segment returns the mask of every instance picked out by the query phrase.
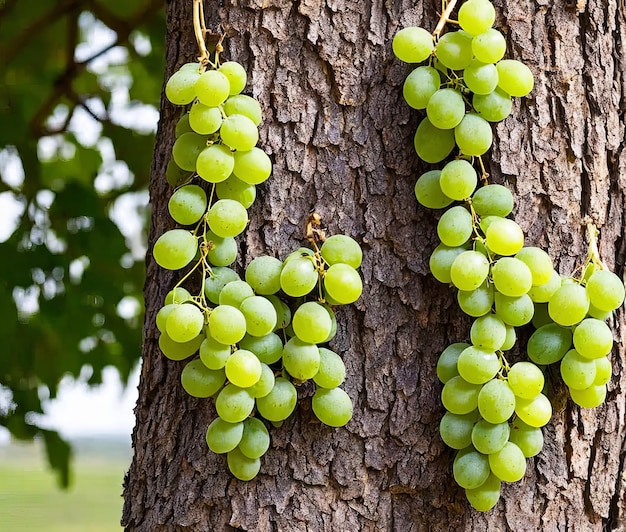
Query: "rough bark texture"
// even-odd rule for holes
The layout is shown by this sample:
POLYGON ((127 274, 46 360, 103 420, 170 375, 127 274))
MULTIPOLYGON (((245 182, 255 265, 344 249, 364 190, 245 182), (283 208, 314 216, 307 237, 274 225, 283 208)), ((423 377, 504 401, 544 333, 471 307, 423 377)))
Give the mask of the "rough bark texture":
MULTIPOLYGON (((449 342, 466 340, 470 324, 457 307, 453 291, 435 281, 428 271, 428 256, 436 244, 436 215, 416 205, 412 187, 421 169, 411 143, 418 117, 402 101, 401 85, 410 68, 392 57, 390 42, 395 31, 410 24, 434 29, 439 2, 398 0, 243 0, 206 5, 210 27, 227 30, 225 57, 241 61, 249 71, 250 90, 265 108, 260 143, 275 161, 273 176, 261 187, 242 246, 246 262, 265 252, 281 257, 302 243, 304 217, 314 209, 333 233, 347 233, 363 243, 365 291, 359 303, 338 312, 339 332, 331 346, 343 356, 349 373, 344 387, 355 403, 354 419, 344 428, 332 430, 315 422, 307 402, 279 429, 271 430, 272 445, 256 480, 243 484, 229 475, 224 458, 207 451, 204 432, 214 415, 212 401, 188 398, 178 383, 182 364, 166 360, 158 351, 154 316, 176 276, 159 269, 148 255, 142 380, 134 435, 135 457, 127 479, 123 521, 129 530, 250 531, 497 531, 626 530, 626 482, 624 477, 625 393, 620 381, 626 361, 624 312, 619 310, 613 323, 617 343, 612 355, 614 373, 606 404, 593 411, 575 408, 559 388, 551 391, 556 413, 545 431, 545 449, 530 461, 525 480, 505 487, 499 505, 486 515, 473 511, 451 477, 451 454, 438 437, 440 387, 434 371, 437 355, 449 342)), ((489 167, 493 181, 508 184, 516 196, 515 218, 527 233, 527 242, 547 248, 561 273, 570 273, 586 256, 583 218, 589 214, 602 228, 600 248, 604 261, 622 276, 626 251, 622 234, 626 201, 626 154, 622 146, 625 125, 626 67, 621 45, 626 39, 623 1, 495 0, 498 27, 508 36, 508 57, 523 59, 536 74, 536 86, 530 97, 516 101, 512 116, 497 126, 489 167)), ((173 139, 174 124, 179 112, 165 102, 153 165, 151 193, 153 212, 150 242, 172 225, 165 208, 170 191, 163 176, 173 139)), ((168 1, 168 74, 197 55, 192 29, 190 0, 168 1)))

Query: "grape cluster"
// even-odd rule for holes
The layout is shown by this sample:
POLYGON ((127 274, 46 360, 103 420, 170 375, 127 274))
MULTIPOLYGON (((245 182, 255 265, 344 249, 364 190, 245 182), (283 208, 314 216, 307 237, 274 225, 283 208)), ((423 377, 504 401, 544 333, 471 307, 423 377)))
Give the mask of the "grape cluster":
POLYGON ((429 266, 435 279, 458 288, 457 299, 462 311, 475 319, 470 330, 470 343, 453 343, 440 354, 436 372, 443 385, 441 400, 447 411, 440 422, 440 436, 448 446, 458 451, 453 464, 454 479, 463 488, 470 503, 476 510, 487 511, 499 501, 501 481, 513 482, 525 477, 526 459, 539 453, 544 445, 541 427, 549 422, 553 411, 545 390, 544 366, 559 362, 561 374, 574 402, 583 407, 596 407, 604 401, 611 370, 612 332, 604 321, 624 300, 624 282, 604 267, 596 253, 591 253, 579 279, 556 273, 550 256, 538 247, 525 246, 524 232, 509 216, 515 206, 511 192, 502 185, 488 183, 481 157, 493 143, 490 122, 502 121, 511 111, 511 96, 526 96, 534 86, 532 72, 520 62, 504 59, 505 41, 501 33, 491 27, 496 15, 490 0, 467 0, 458 11, 459 30, 446 33, 436 41, 424 28, 405 28, 395 35, 392 48, 399 59, 414 64, 428 60, 428 65, 416 67, 406 79, 403 92, 409 106, 427 111, 415 134, 415 151, 427 163, 440 163, 458 147, 458 156, 439 169, 427 171, 416 181, 415 194, 419 203, 430 209, 447 209, 438 220, 437 231, 440 242, 430 257, 429 266), (515 328, 531 323, 538 329, 530 337, 527 348, 529 360, 509 364, 505 355, 516 343, 515 328), (473 165, 477 160, 482 171, 480 176, 473 165))
POLYGON ((196 227, 171 229, 159 237, 152 251, 158 265, 174 271, 193 264, 188 274, 170 291, 156 317, 160 349, 167 358, 180 362, 197 354, 181 372, 181 384, 189 395, 200 398, 214 397, 218 417, 207 426, 206 443, 214 453, 226 453, 229 470, 240 480, 252 480, 260 470, 260 459, 270 447, 270 435, 262 418, 278 426, 295 410, 298 396, 296 387, 313 380, 312 410, 320 421, 332 427, 344 426, 352 417, 353 406, 349 395, 340 387, 347 371, 339 354, 324 346, 336 334, 335 306, 356 302, 362 293, 362 282, 358 271, 363 253, 357 242, 348 236, 334 235, 326 238, 314 215, 307 230, 314 249, 300 248, 281 260, 271 256, 260 256, 249 262, 242 279, 232 267, 239 251, 235 239, 248 225, 247 210, 256 198, 256 185, 266 180, 271 172, 271 160, 257 145, 261 111, 257 101, 240 93, 246 85, 246 72, 240 64, 230 61, 204 72, 198 63, 183 65, 166 83, 166 97, 176 105, 192 105, 176 125, 176 139, 165 176, 175 188, 168 205, 170 215, 179 225, 196 227), (197 268, 203 273, 200 294, 194 295, 180 285, 197 268), (212 187, 208 199, 204 187, 192 182, 197 176, 212 187))

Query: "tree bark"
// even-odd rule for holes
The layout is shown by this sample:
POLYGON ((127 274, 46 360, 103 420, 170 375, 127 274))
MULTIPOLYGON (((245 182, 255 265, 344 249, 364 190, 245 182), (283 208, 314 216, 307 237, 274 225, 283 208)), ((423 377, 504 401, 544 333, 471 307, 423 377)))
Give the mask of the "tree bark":
MULTIPOLYGON (((364 294, 357 304, 338 310, 338 334, 330 346, 343 356, 348 372, 344 387, 355 403, 354 419, 344 428, 332 429, 317 423, 310 409, 310 388, 299 389, 303 402, 281 428, 271 430, 272 444, 257 478, 245 484, 229 474, 224 457, 211 454, 204 441, 205 428, 215 415, 212 400, 193 400, 180 388, 181 364, 165 359, 158 349, 155 314, 178 277, 157 267, 148 252, 142 377, 133 438, 135 454, 125 485, 124 526, 135 531, 395 531, 578 531, 626 530, 625 431, 625 392, 620 381, 626 363, 624 310, 618 311, 612 323, 617 343, 611 355, 614 373, 606 404, 592 411, 575 407, 557 384, 549 391, 555 414, 545 430, 545 449, 528 463, 526 478, 503 488, 501 502, 486 515, 473 511, 451 477, 452 452, 439 440, 438 423, 443 412, 435 367, 438 355, 449 343, 468 339, 470 322, 457 307, 453 290, 437 282, 428 271, 428 258, 437 241, 433 212, 416 205, 413 182, 423 170, 411 145, 418 117, 402 100, 402 83, 410 68, 393 57, 390 44, 395 31, 410 24, 435 29, 438 1, 306 0, 228 0, 206 4, 209 28, 227 31, 225 58, 242 62, 249 74, 248 92, 259 99, 264 110, 260 144, 274 159, 273 176, 260 187, 241 246, 244 264, 264 252, 281 258, 302 244, 305 215, 316 210, 331 233, 349 234, 364 245, 364 294)), ((626 22, 622 0, 520 0, 513 2, 496 1, 497 25, 508 37, 507 57, 523 60, 535 74, 535 89, 528 98, 516 99, 512 115, 494 128, 494 145, 487 166, 493 182, 507 184, 516 198, 515 218, 527 234, 527 244, 546 248, 561 273, 571 273, 586 257, 584 219, 589 214, 601 228, 600 252, 604 261, 622 277, 626 250, 623 236, 626 183, 626 154, 623 147, 626 102, 626 63, 620 43, 626 42, 626 22)), ((172 225, 166 206, 170 191, 164 176, 180 111, 164 101, 152 170, 150 249, 156 238, 172 225)), ((197 56, 189 0, 168 0, 167 75, 197 56)), ((525 358, 523 345, 514 356, 525 358)))

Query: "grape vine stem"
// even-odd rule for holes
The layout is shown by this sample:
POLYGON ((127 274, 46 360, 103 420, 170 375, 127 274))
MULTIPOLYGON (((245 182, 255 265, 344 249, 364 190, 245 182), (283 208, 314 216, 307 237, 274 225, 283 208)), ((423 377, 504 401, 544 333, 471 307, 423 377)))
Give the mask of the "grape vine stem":
POLYGON ((457 3, 457 0, 449 0, 445 5, 445 9, 441 15, 438 23, 435 29, 432 34, 435 39, 438 39, 446 24, 449 20, 450 15, 454 9, 457 3))
POLYGON ((204 65, 209 62, 209 53, 206 47, 205 41, 206 29, 204 23, 203 0, 194 0, 193 9, 193 19, 194 31, 200 54, 198 61, 204 65))

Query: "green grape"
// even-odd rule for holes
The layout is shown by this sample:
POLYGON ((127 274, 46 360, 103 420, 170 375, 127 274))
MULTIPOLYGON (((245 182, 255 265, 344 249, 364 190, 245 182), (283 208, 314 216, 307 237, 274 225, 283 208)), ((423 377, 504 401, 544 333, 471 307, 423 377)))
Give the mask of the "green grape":
POLYGON ((492 216, 504 217, 511 213, 513 206, 513 197, 508 188, 498 184, 491 184, 482 187, 477 190, 472 197, 472 204, 476 213, 481 217, 492 216))
POLYGON ((446 410, 459 415, 468 414, 476 409, 478 405, 478 396, 482 388, 482 384, 473 384, 466 381, 460 376, 455 376, 448 380, 445 384, 442 391, 441 396, 442 403, 446 410))
POLYGON ((285 344, 282 357, 285 370, 295 379, 303 381, 313 378, 319 369, 321 361, 319 350, 317 345, 304 342, 297 337, 293 337, 285 344))
POLYGON ((284 329, 291 324, 291 311, 288 305, 276 296, 274 295, 269 295, 265 297, 267 297, 274 306, 278 317, 276 326, 275 331, 279 329, 284 329))
POLYGON ((474 36, 472 40, 472 50, 477 60, 478 60, 484 63, 495 63, 502 59, 506 51, 506 41, 503 35, 496 29, 490 28, 484 32, 474 36))
POLYGON ((510 96, 497 87, 493 92, 485 95, 475 94, 472 99, 472 105, 476 113, 481 117, 489 122, 499 122, 508 117, 512 109, 512 101, 510 96))
POLYGON ((169 78, 166 84, 165 93, 168 100, 175 105, 186 105, 192 102, 196 96, 195 85, 200 76, 199 72, 189 69, 180 69, 169 78))
POLYGON ((226 362, 225 367, 226 376, 231 383, 240 388, 248 388, 256 384, 260 379, 262 372, 261 363, 254 353, 244 349, 240 349, 233 352, 226 362))
POLYGON ((457 301, 462 311, 468 315, 474 317, 480 317, 490 312, 494 303, 494 296, 493 285, 486 283, 484 283, 473 291, 467 291, 459 290, 457 294, 457 301))
POLYGON ((204 326, 204 314, 198 307, 192 304, 182 304, 177 306, 169 314, 166 321, 166 331, 169 337, 176 342, 183 343, 194 339, 200 334, 204 326))
POLYGON ((157 313, 156 318, 156 323, 157 329, 161 332, 166 332, 166 322, 167 318, 172 311, 179 305, 176 304, 167 304, 161 308, 157 313))
POLYGON ((478 452, 473 447, 469 447, 458 452, 453 463, 453 476, 458 485, 467 489, 474 489, 482 485, 486 480, 490 474, 489 463, 487 456, 478 452))
POLYGON ((550 281, 554 272, 552 260, 546 252, 536 247, 523 247, 515 256, 515 258, 525 263, 532 273, 532 286, 541 286, 550 281))
POLYGON ((349 304, 355 302, 361 295, 363 286, 361 278, 357 271, 352 266, 342 263, 337 263, 330 266, 326 271, 324 278, 324 287, 328 294, 336 301, 341 304, 349 304))
POLYGON ((500 348, 501 351, 506 351, 510 350, 514 346, 517 339, 515 329, 514 327, 507 324, 505 324, 506 328, 506 336, 504 344, 500 348))
POLYGON ((326 343, 333 339, 336 335, 337 331, 337 322, 334 311, 328 302, 321 305, 326 311, 329 315, 331 319, 331 330, 329 334, 326 338, 322 343, 326 343))
POLYGON ((353 413, 353 407, 352 402, 348 394, 340 388, 336 387, 331 389, 317 388, 312 400, 312 409, 318 419, 323 423, 329 426, 336 427, 340 427, 346 425, 351 418, 353 413))
POLYGON ((451 153, 455 146, 454 130, 447 130, 436 128, 429 120, 427 116, 419 124, 414 137, 414 147, 418 156, 427 163, 437 163, 443 160, 451 153))
POLYGON ((247 75, 243 66, 237 62, 233 61, 228 61, 223 63, 219 66, 218 71, 225 75, 228 80, 230 89, 229 95, 235 95, 240 93, 245 87, 247 80, 247 75))
POLYGON ((395 55, 398 59, 407 63, 419 63, 427 59, 431 54, 434 48, 434 44, 432 35, 424 29, 419 27, 407 27, 397 32, 394 36, 392 43, 392 48, 395 55))
POLYGON ((178 286, 168 292, 166 296, 164 301, 164 305, 177 304, 181 304, 185 302, 190 301, 193 299, 189 291, 182 287, 178 286))
POLYGON ((192 172, 196 172, 196 161, 199 155, 207 146, 205 137, 192 132, 187 132, 176 139, 172 148, 172 152, 173 160, 180 169, 192 172))
POLYGON ((188 181, 192 175, 191 171, 184 170, 180 168, 172 158, 168 161, 165 174, 167 182, 173 187, 176 187, 188 181))
POLYGON ((185 112, 180 118, 176 124, 175 131, 175 137, 178 138, 183 134, 189 132, 194 132, 190 124, 190 117, 189 113, 185 112))
POLYGON ((453 199, 445 195, 442 190, 440 184, 440 180, 441 170, 431 170, 421 175, 416 182, 414 190, 416 198, 420 204, 428 208, 435 209, 445 208, 453 202, 453 199))
POLYGON ((455 31, 446 33, 440 37, 435 50, 435 54, 439 60, 444 66, 453 70, 464 70, 471 62, 473 57, 472 46, 472 36, 466 33, 458 31, 455 31))
POLYGON ((288 295, 294 297, 301 297, 306 295, 314 289, 318 280, 318 275, 313 261, 305 257, 300 257, 289 260, 285 260, 283 266, 280 276, 280 281, 281 289, 288 295))
POLYGON ((499 61, 496 65, 499 79, 498 86, 507 93, 512 96, 522 97, 527 95, 532 91, 534 84, 534 78, 532 73, 526 65, 519 61, 515 60, 506 59, 499 61))
POLYGON ((496 315, 506 324, 514 327, 518 327, 529 323, 533 317, 534 311, 534 306, 532 301, 527 294, 517 297, 506 296, 496 291, 494 297, 496 315))
POLYGON ((440 381, 445 384, 454 377, 459 375, 457 364, 459 356, 466 348, 470 347, 470 345, 461 341, 460 343, 454 343, 445 348, 438 358, 436 369, 437 375, 440 381))
POLYGON ((591 317, 604 321, 608 320, 610 318, 612 311, 605 311, 598 309, 593 305, 590 303, 589 309, 587 314, 591 317))
MULTIPOLYGON (((233 114, 226 117, 223 121, 220 130, 220 134, 222 141, 232 149, 240 151, 248 151, 255 147, 259 139, 259 135, 257 127, 251 119, 243 115, 233 114)), ((235 174, 243 180, 243 175, 235 174)))
POLYGON ((183 268, 188 265, 195 256, 197 251, 197 240, 195 236, 188 231, 183 229, 174 229, 166 232, 159 237, 155 243, 153 249, 153 256, 158 265, 169 270, 177 270, 183 268))
POLYGON ((445 444, 450 447, 458 450, 463 449, 471 445, 472 431, 476 417, 475 412, 463 415, 459 415, 448 412, 446 412, 441 420, 439 428, 440 435, 445 444))
POLYGON ((561 361, 560 368, 560 372, 564 382, 571 389, 582 390, 588 388, 593 385, 596 375, 596 365, 594 360, 586 358, 580 355, 575 349, 570 349, 564 356, 561 361))
POLYGON ((205 295, 213 304, 219 304, 219 295, 226 284, 236 280, 240 280, 239 275, 232 269, 225 267, 214 267, 206 278, 205 280, 204 289, 205 295))
POLYGON ((437 232, 442 243, 450 247, 455 247, 460 246, 469 240, 473 232, 473 222, 472 217, 468 210, 463 206, 459 205, 448 209, 441 217, 437 225, 437 232))
POLYGON ((516 405, 516 399, 514 394, 507 382, 499 379, 494 379, 484 384, 477 398, 478 409, 482 417, 487 421, 494 424, 502 423, 506 421, 513 415, 516 405))
POLYGON ((465 492, 467 498, 472 507, 478 511, 485 512, 489 511, 496 505, 500 497, 500 488, 501 482, 495 475, 491 473, 485 482, 480 486, 473 489, 466 489, 465 492))
POLYGON ((256 187, 242 181, 233 174, 227 178, 227 179, 216 184, 215 191, 219 199, 229 199, 237 201, 243 205, 247 209, 253 204, 256 198, 256 187))
POLYGON ((244 337, 246 330, 246 321, 244 315, 236 308, 226 305, 218 305, 209 313, 209 330, 212 337, 220 343, 227 345, 232 345, 237 343, 244 337))
POLYGON ((245 274, 246 281, 253 289, 257 294, 266 295, 274 294, 280 290, 280 274, 282 270, 283 264, 280 260, 270 256, 261 256, 252 260, 246 269, 245 274))
POLYGON ((523 361, 512 365, 507 375, 509 385, 515 395, 525 399, 531 399, 537 396, 543 389, 545 383, 545 379, 542 370, 532 363, 523 361))
POLYGON ((320 363, 318 372, 312 377, 317 386, 321 388, 331 389, 341 385, 345 378, 346 369, 343 361, 339 355, 330 349, 319 347, 320 363))
POLYGON ((590 359, 597 359, 602 358, 609 354, 613 345, 613 336, 611 330, 605 322, 592 318, 586 318, 575 328, 573 336, 573 343, 576 350, 581 356, 590 359))
POLYGON ((219 107, 209 107, 197 101, 192 106, 188 114, 188 121, 191 128, 194 132, 203 135, 209 135, 218 131, 222 123, 222 114, 219 107))
POLYGON ((441 82, 440 74, 435 68, 428 66, 420 66, 412 71, 405 80, 403 87, 403 96, 409 106, 415 109, 425 109, 431 96, 440 88, 441 82))
MULTIPOLYGON (((535 303, 547 303, 552 295, 561 287, 561 276, 553 269, 550 278, 546 283, 538 286, 534 286, 529 290, 528 294, 535 303)), ((546 307, 546 315, 547 313, 547 305, 546 307)))
POLYGON ((199 176, 206 181, 212 183, 218 183, 227 179, 232 174, 235 163, 233 155, 225 145, 219 144, 212 144, 204 149, 198 156, 196 162, 196 170, 199 176))
POLYGON ((252 351, 259 359, 263 363, 268 364, 272 364, 278 361, 282 357, 283 349, 283 345, 282 341, 278 335, 273 332, 261 337, 255 337, 247 334, 239 343, 240 348, 252 351))
POLYGON ((596 374, 593 385, 598 386, 605 385, 610 381, 612 374, 612 365, 610 359, 607 357, 603 357, 594 359, 596 366, 596 374))
POLYGON ((624 301, 625 293, 625 289, 624 284, 618 276, 607 270, 600 270, 593 273, 588 280, 586 284, 587 291, 591 304, 598 309, 608 312, 612 311, 620 307, 624 301))
POLYGON ((542 365, 548 365, 559 361, 570 349, 572 345, 572 333, 570 329, 562 327, 555 323, 551 323, 541 327, 534 332, 528 340, 527 349, 528 356, 535 364, 542 365))
POLYGON ((231 346, 222 344, 218 342, 210 336, 205 338, 200 346, 199 351, 200 358, 202 362, 207 368, 215 370, 221 369, 225 366, 226 362, 231 355, 231 346))
POLYGON ((519 297, 527 293, 532 286, 532 275, 531 271, 525 263, 513 257, 502 257, 495 262, 491 269, 492 279, 496 290, 505 296, 514 297, 519 297))
POLYGON ((548 305, 548 312, 553 321, 563 326, 569 326, 574 325, 582 321, 585 317, 589 308, 589 299, 586 291, 584 287, 576 283, 569 283, 561 286, 550 298, 548 305))
POLYGON ((237 151, 234 155, 234 174, 242 181, 250 185, 256 185, 262 183, 268 179, 272 170, 272 165, 271 160, 267 154, 261 149, 257 147, 253 147, 246 151, 237 151))
POLYGON ((270 442, 270 437, 267 429, 264 423, 257 418, 251 417, 243 422, 244 427, 242 437, 238 447, 242 454, 248 458, 253 459, 259 458, 265 454, 269 448, 270 442))
POLYGON ((455 89, 449 88, 444 88, 436 91, 429 100, 426 109, 428 119, 434 127, 445 130, 454 128, 463 118, 465 114, 465 104, 461 93, 455 89))
POLYGON ((440 243, 435 249, 431 255, 429 262, 430 270, 435 278, 439 281, 446 284, 451 283, 451 267, 457 257, 461 254, 468 250, 464 248, 460 247, 451 248, 440 243))
POLYGON ((344 263, 356 269, 361 265, 363 255, 361 248, 357 242, 349 236, 338 234, 329 237, 325 240, 320 249, 321 254, 324 260, 330 265, 338 263, 344 263))
POLYGON ((244 300, 253 296, 254 296, 254 292, 251 286, 247 282, 237 279, 237 280, 227 283, 222 289, 219 295, 219 305, 229 305, 239 309, 244 300))
POLYGON ((220 199, 212 205, 207 214, 207 220, 212 231, 217 235, 221 237, 234 237, 240 234, 245 228, 248 222, 248 215, 246 210, 238 201, 227 199, 220 199))
POLYGON ((270 393, 274 386, 275 380, 274 372, 267 364, 261 363, 261 375, 258 381, 252 386, 248 388, 248 392, 254 397, 257 398, 264 397, 270 393))
POLYGON ((591 387, 581 390, 570 389, 570 394, 573 401, 578 405, 584 408, 594 408, 605 402, 607 390, 605 385, 592 385, 591 387))
POLYGON ((486 153, 491 146, 493 137, 492 129, 488 121, 476 114, 468 112, 454 129, 454 139, 462 154, 472 156, 480 156, 486 153))
POLYGON ((494 314, 488 314, 477 318, 473 323, 470 330, 470 338, 473 345, 482 349, 490 351, 500 350, 506 338, 506 326, 504 322, 494 314))
POLYGON ((195 86, 195 90, 198 100, 203 104, 210 107, 214 107, 224 103, 230 92, 230 85, 228 79, 223 73, 216 70, 207 70, 198 77, 195 86))
POLYGON ((262 120, 262 110, 258 101, 250 96, 238 94, 238 95, 231 96, 224 102, 223 107, 224 113, 228 116, 235 114, 243 115, 251 119, 257 127, 259 126, 262 120))
POLYGON ((542 427, 548 423, 552 414, 552 408, 550 400, 542 393, 531 399, 524 399, 520 397, 516 398, 515 412, 523 422, 532 427, 542 427))
POLYGON ((229 469, 236 478, 243 481, 248 481, 253 479, 259 472, 261 464, 259 458, 252 459, 245 456, 238 447, 227 454, 227 461, 229 469))
POLYGON ((464 71, 463 79, 466 85, 474 94, 487 95, 493 92, 496 88, 498 84, 498 74, 497 69, 494 64, 488 63, 487 64, 474 59, 470 65, 464 71))
POLYGON ((231 451, 237 447, 242 438, 243 434, 244 426, 243 422, 230 423, 218 417, 209 424, 206 434, 206 442, 211 451, 217 454, 222 454, 231 451))
POLYGON ((297 392, 294 386, 286 379, 278 376, 275 380, 275 384, 271 392, 266 396, 257 398, 257 409, 260 415, 269 421, 274 422, 279 422, 284 420, 292 413, 295 408, 297 400, 297 392))
POLYGON ((450 268, 450 275, 451 281, 458 289, 466 291, 474 290, 483 284, 489 272, 489 262, 485 256, 479 252, 475 251, 465 251, 456 257, 450 268))
POLYGON ((524 241, 524 235, 522 230, 518 224, 512 220, 504 218, 494 217, 490 224, 486 230, 486 246, 494 253, 505 256, 514 255, 522 249, 524 241))
POLYGON ((194 70, 200 73, 200 69, 201 65, 199 62, 189 62, 191 63, 186 63, 182 65, 179 69, 179 70, 188 69, 194 70))
POLYGON ((225 382, 226 377, 223 370, 213 370, 206 367, 200 359, 196 359, 186 364, 181 373, 181 384, 185 391, 191 396, 201 398, 206 398, 214 395, 221 389, 225 382))
POLYGON ((292 320, 292 324, 295 335, 305 343, 316 344, 324 342, 330 333, 332 325, 332 321, 330 316, 326 309, 319 303, 314 301, 304 303, 298 307, 293 316, 292 320))
POLYGON ((200 334, 195 338, 187 342, 182 343, 176 342, 169 337, 165 331, 159 336, 159 347, 167 359, 178 361, 183 360, 196 353, 205 337, 204 334, 200 334))
POLYGON ((469 0, 463 3, 459 9, 458 16, 459 26, 464 30, 473 35, 479 35, 490 29, 495 20, 495 9, 489 0, 469 0))
POLYGON ((482 384, 490 380, 496 375, 500 368, 500 362, 495 352, 474 346, 469 346, 459 356, 457 363, 457 368, 460 376, 466 381, 473 384, 482 384))
POLYGON ((208 252, 207 257, 210 263, 215 266, 222 267, 228 266, 234 263, 237 257, 238 249, 235 239, 232 237, 221 238, 209 231, 207 231, 207 240, 211 242, 212 244, 208 252))
POLYGON ((177 223, 184 225, 190 225, 198 222, 205 213, 207 205, 207 199, 205 191, 200 187, 196 185, 185 185, 174 192, 168 203, 168 209, 171 216, 177 223))
POLYGON ((509 441, 504 446, 501 450, 489 455, 488 459, 490 468, 494 475, 505 482, 515 482, 520 480, 524 477, 526 470, 526 459, 520 448, 515 444, 509 441))
POLYGON ((511 424, 510 437, 509 436, 510 441, 518 446, 526 458, 529 458, 537 455, 542 450, 544 442, 543 434, 541 428, 529 426, 520 419, 516 417, 511 424))
POLYGON ((476 450, 484 454, 492 454, 502 449, 509 439, 510 428, 508 423, 503 423, 493 424, 481 419, 475 424, 471 433, 471 441, 476 450))
POLYGON ((470 197, 476 188, 477 182, 477 173, 469 162, 463 159, 459 159, 450 162, 445 165, 440 174, 439 183, 443 194, 452 199, 461 201, 470 197))
POLYGON ((268 299, 262 296, 255 296, 244 299, 239 308, 244 315, 246 320, 246 334, 253 336, 262 337, 273 332, 277 322, 277 315, 274 307, 268 299))
POLYGON ((536 330, 545 325, 554 323, 550 317, 548 313, 547 303, 534 303, 535 312, 533 316, 532 323, 533 326, 536 330))
POLYGON ((230 383, 225 386, 219 393, 216 398, 215 403, 216 410, 219 416, 225 421, 232 423, 236 423, 242 421, 248 417, 254 408, 255 400, 247 390, 230 383))

